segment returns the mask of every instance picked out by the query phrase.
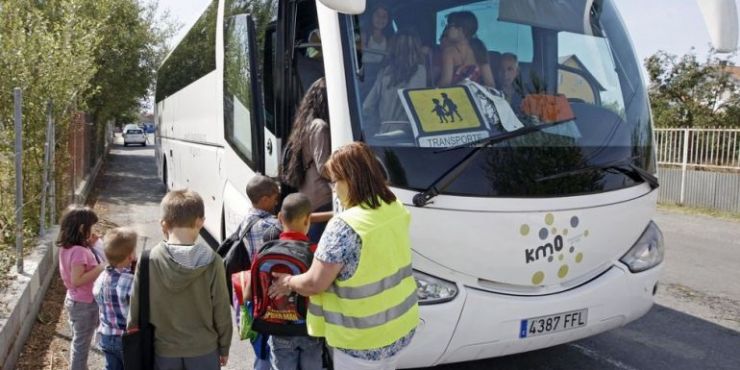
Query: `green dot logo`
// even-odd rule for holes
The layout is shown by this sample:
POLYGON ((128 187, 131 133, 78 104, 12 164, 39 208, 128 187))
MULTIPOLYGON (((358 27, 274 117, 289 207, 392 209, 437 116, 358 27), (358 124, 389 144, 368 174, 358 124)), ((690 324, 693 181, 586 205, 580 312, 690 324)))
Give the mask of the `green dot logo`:
POLYGON ((562 265, 558 271, 558 277, 562 279, 566 277, 569 271, 569 269, 568 265, 562 265))
POLYGON ((543 281, 545 276, 544 273, 545 272, 539 271, 535 273, 534 273, 531 280, 533 285, 540 285, 543 281))
POLYGON ((548 213, 545 217, 545 224, 549 226, 553 224, 554 222, 554 215, 550 213, 548 213))
POLYGON ((525 224, 522 224, 520 228, 520 233, 522 236, 526 236, 528 235, 530 230, 529 225, 525 224))
POLYGON ((578 253, 575 258, 576 263, 580 263, 583 259, 583 253, 578 253))

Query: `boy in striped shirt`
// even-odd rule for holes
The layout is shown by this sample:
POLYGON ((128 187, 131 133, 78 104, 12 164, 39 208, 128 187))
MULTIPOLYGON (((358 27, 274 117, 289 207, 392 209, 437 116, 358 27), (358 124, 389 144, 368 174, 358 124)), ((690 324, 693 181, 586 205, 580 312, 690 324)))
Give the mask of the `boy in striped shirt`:
POLYGON ((93 286, 93 294, 99 308, 99 325, 97 331, 100 335, 100 348, 104 352, 106 361, 106 370, 123 370, 123 364, 122 335, 126 332, 127 318, 134 278, 132 270, 132 263, 135 259, 135 254, 137 235, 132 229, 123 227, 109 230, 104 239, 104 250, 108 263, 103 273, 99 275, 93 286))

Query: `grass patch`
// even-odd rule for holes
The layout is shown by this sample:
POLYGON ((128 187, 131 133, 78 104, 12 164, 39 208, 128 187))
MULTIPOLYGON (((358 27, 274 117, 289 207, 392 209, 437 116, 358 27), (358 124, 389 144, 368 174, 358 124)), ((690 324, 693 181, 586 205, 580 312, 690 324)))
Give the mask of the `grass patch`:
POLYGON ((740 222, 740 213, 736 213, 716 210, 715 209, 692 207, 684 206, 676 204, 664 203, 658 203, 658 209, 664 211, 674 212, 697 216, 705 216, 740 222))

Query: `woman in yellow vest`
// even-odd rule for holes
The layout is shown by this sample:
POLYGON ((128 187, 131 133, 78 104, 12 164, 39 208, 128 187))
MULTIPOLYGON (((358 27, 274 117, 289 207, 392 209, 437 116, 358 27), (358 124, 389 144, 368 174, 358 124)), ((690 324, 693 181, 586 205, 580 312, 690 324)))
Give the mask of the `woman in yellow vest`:
POLYGON ((386 185, 384 173, 373 152, 364 143, 352 143, 337 149, 326 163, 324 175, 329 178, 338 198, 345 210, 330 221, 320 241, 310 269, 302 275, 274 274, 275 281, 270 290, 271 296, 284 295, 291 291, 310 297, 307 323, 309 335, 324 338, 333 350, 334 369, 395 369, 400 351, 410 343, 419 320, 415 281, 412 276, 411 255, 409 236, 409 213, 386 185))

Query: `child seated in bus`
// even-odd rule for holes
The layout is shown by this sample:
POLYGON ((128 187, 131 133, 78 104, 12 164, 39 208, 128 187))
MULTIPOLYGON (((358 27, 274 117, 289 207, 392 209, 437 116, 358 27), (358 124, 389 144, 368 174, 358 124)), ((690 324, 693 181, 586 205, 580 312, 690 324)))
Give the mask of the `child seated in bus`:
POLYGON ((425 65, 425 58, 421 48, 421 42, 417 34, 410 30, 402 30, 391 39, 388 49, 387 66, 379 74, 363 103, 363 113, 369 126, 364 128, 366 134, 371 135, 382 133, 382 123, 405 121, 409 121, 398 93, 398 89, 417 88, 426 87, 427 74, 425 65))
MULTIPOLYGON (((272 369, 289 370, 318 370, 323 368, 322 354, 323 348, 323 340, 306 335, 290 336, 270 335, 269 344, 272 369)), ((294 193, 287 196, 284 200, 278 217, 282 225, 282 231, 279 236, 280 241, 296 241, 295 246, 308 245, 311 252, 315 251, 316 245, 310 243, 307 233, 310 227, 311 205, 310 201, 306 195, 299 193, 294 193)), ((244 290, 245 299, 252 300, 252 281, 248 281, 244 290)))

